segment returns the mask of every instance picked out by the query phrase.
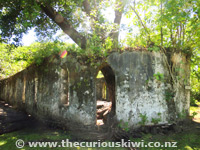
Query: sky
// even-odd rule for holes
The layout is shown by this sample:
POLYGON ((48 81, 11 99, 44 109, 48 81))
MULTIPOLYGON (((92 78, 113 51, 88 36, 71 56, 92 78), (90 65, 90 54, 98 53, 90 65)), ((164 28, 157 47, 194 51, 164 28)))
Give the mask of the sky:
POLYGON ((22 41, 24 46, 28 46, 35 42, 37 40, 36 33, 35 34, 34 29, 31 29, 28 33, 23 36, 22 41))

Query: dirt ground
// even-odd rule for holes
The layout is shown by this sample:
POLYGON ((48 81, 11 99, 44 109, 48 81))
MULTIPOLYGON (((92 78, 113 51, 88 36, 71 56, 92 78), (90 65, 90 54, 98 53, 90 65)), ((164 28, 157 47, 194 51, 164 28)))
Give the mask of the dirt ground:
POLYGON ((22 129, 29 126, 33 123, 33 119, 28 115, 25 113, 21 111, 18 111, 12 108, 13 107, 3 101, 0 101, 0 134, 11 132, 22 129))

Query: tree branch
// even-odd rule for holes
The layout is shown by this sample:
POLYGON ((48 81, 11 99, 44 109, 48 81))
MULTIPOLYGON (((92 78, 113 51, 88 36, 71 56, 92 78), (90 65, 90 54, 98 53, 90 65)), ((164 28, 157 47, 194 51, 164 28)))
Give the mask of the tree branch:
POLYGON ((145 30, 146 32, 149 36, 149 39, 151 42, 149 33, 147 29, 147 28, 143 22, 141 18, 134 7, 130 6, 131 8, 134 12, 138 18, 141 24, 145 30))
POLYGON ((52 7, 47 5, 45 6, 41 4, 39 4, 41 8, 48 17, 52 19, 52 21, 56 23, 64 32, 65 33, 78 45, 83 49, 86 49, 86 38, 84 36, 80 35, 80 33, 76 31, 67 19, 62 16, 62 15, 55 11, 52 7))
POLYGON ((124 7, 124 5, 122 1, 120 1, 116 3, 115 15, 114 24, 118 25, 117 26, 117 28, 108 35, 113 39, 114 47, 115 49, 118 45, 119 30, 119 28, 121 21, 122 16, 124 7))
POLYGON ((88 0, 84 0, 83 2, 83 6, 85 11, 88 16, 90 16, 91 9, 90 4, 88 0))

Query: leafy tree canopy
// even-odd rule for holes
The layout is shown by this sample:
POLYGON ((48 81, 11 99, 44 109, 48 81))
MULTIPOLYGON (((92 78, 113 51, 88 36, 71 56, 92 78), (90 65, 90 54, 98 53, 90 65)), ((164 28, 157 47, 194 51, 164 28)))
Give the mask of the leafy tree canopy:
POLYGON ((109 35, 118 42, 118 28, 121 20, 123 9, 125 4, 123 1, 97 0, 92 1, 88 0, 27 0, 0 0, 0 24, 1 30, 2 40, 6 41, 7 40, 14 36, 14 40, 17 44, 22 37, 22 33, 26 33, 30 28, 35 27, 35 32, 36 30, 38 36, 47 37, 51 37, 58 29, 62 29, 71 39, 83 49, 86 49, 87 45, 94 34, 96 35, 100 41, 104 41, 109 35), (108 7, 112 8, 115 12, 115 17, 112 21, 105 18, 102 12, 106 10, 108 7))
POLYGON ((52 36, 57 30, 62 29, 64 33, 68 35, 77 45, 83 49, 91 49, 98 52, 104 48, 109 49, 117 48, 119 46, 118 39, 120 29, 127 29, 127 38, 120 42, 132 47, 137 46, 150 46, 154 45, 164 47, 171 47, 174 51, 178 51, 182 50, 187 53, 196 52, 200 47, 200 25, 199 21, 200 15, 200 0, 121 0, 29 0, 31 1, 23 0, 0 0, 0 15, 1 39, 5 41, 13 37, 17 43, 22 37, 22 33, 26 33, 29 29, 34 27, 38 35, 39 36, 47 38, 52 36), (113 19, 109 20, 105 17, 105 13, 112 10, 113 12, 113 19), (121 20, 126 17, 130 24, 125 24, 121 20))

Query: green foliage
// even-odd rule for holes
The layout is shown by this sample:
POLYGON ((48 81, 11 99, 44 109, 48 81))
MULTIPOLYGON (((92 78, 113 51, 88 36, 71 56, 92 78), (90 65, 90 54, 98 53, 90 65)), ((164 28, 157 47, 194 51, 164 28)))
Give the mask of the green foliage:
POLYGON ((156 114, 158 115, 158 118, 152 118, 152 121, 151 122, 155 124, 155 125, 159 123, 161 120, 161 113, 156 114))
POLYGON ((113 45, 113 39, 111 37, 107 37, 103 43, 102 44, 102 39, 100 38, 98 34, 94 33, 93 34, 87 41, 88 42, 87 45, 88 45, 86 51, 85 49, 85 54, 89 56, 102 56, 106 57, 107 56, 109 51, 112 51, 113 45))
MULTIPOLYGON (((24 34, 33 27, 40 41, 47 41, 54 38, 55 33, 60 29, 72 39, 79 46, 84 49, 88 49, 95 53, 99 53, 102 49, 102 48, 108 37, 115 39, 115 37, 108 36, 111 32, 113 33, 119 30, 119 23, 113 23, 110 19, 105 17, 105 13, 106 9, 113 8, 117 11, 122 12, 126 1, 97 1, 73 0, 53 0, 55 1, 43 0, 32 1, 22 0, 18 1, 14 0, 9 0, 5 1, 1 0, 0 3, 0 22, 2 41, 11 41, 18 45, 24 34), (65 19, 63 22, 63 17, 65 19)), ((110 47, 110 44, 105 44, 105 47, 110 47)), ((118 35, 115 40, 113 41, 118 41, 118 35)), ((118 17, 120 21, 121 18, 118 17)))
POLYGON ((141 122, 140 120, 139 124, 141 125, 145 125, 147 121, 147 117, 145 113, 144 115, 140 113, 141 122))
POLYGON ((160 51, 160 48, 158 46, 154 46, 152 47, 148 47, 149 52, 150 51, 154 51, 156 52, 160 51))
POLYGON ((34 28, 40 38, 46 39, 54 37, 53 36, 59 28, 60 24, 55 21, 56 16, 51 16, 55 14, 46 13, 52 10, 56 11, 66 19, 65 27, 61 27, 65 29, 64 33, 67 33, 80 47, 80 42, 86 44, 87 54, 98 54, 107 55, 107 50, 110 51, 113 47, 117 49, 119 45, 116 41, 118 41, 118 32, 124 30, 128 32, 122 44, 120 45, 125 46, 137 47, 138 46, 145 47, 150 51, 159 51, 161 47, 168 47, 173 49, 173 51, 182 51, 190 55, 194 51, 200 48, 199 40, 200 40, 199 22, 200 10, 199 6, 200 4, 199 0, 164 0, 155 1, 143 0, 131 2, 129 1, 89 1, 77 0, 75 1, 71 0, 67 1, 61 0, 50 1, 44 0, 32 1, 20 0, 21 1, 12 0, 2 1, 0 3, 0 23, 2 40, 4 41, 10 39, 12 35, 15 35, 14 40, 16 42, 22 38, 22 33, 26 33, 30 28, 34 28), (117 13, 116 18, 112 19, 104 14, 109 12, 112 7, 117 13), (122 22, 120 27, 119 25, 121 18, 119 13, 121 13, 122 11, 127 18, 128 23, 122 22), (119 23, 114 23, 110 20, 114 20, 119 23), (44 8, 49 9, 47 8, 53 7, 49 10, 45 10, 44 8), (70 29, 68 30, 68 25, 70 25, 70 29), (129 2, 127 6, 125 5, 129 2))
POLYGON ((123 120, 119 120, 121 121, 119 122, 118 127, 127 132, 130 130, 129 125, 128 127, 128 122, 123 122, 123 120))
POLYGON ((200 60, 200 51, 198 50, 197 49, 194 53, 194 55, 192 55, 191 62, 191 77, 190 75, 191 83, 191 88, 192 86, 191 93, 191 102, 190 102, 192 106, 198 105, 195 103, 200 102, 200 62, 199 64, 200 60))
POLYGON ((153 76, 154 76, 156 80, 160 81, 164 81, 164 75, 163 74, 158 72, 159 73, 154 74, 153 76))
POLYGON ((35 43, 29 46, 24 46, 14 47, 10 45, 1 43, 0 46, 1 51, 0 56, 0 78, 4 78, 12 75, 24 69, 31 64, 34 63, 37 65, 40 65, 43 61, 45 57, 48 57, 53 54, 58 54, 64 50, 66 49, 70 51, 70 50, 79 51, 79 48, 76 48, 72 45, 67 44, 59 42, 55 41, 57 42, 39 43, 35 43))
POLYGON ((11 45, 3 44, 1 42, 0 47, 1 52, 0 55, 0 78, 3 78, 8 76, 21 70, 27 66, 27 56, 24 54, 28 52, 27 51, 23 53, 22 54, 22 49, 18 49, 20 50, 14 54, 13 53, 12 49, 15 48, 11 45))
POLYGON ((105 41, 105 44, 103 45, 105 50, 112 50, 113 44, 113 42, 111 38, 109 37, 107 37, 105 41))
POLYGON ((139 1, 135 1, 129 4, 130 9, 126 10, 126 17, 132 20, 129 25, 129 30, 126 41, 126 45, 135 47, 139 46, 146 47, 151 51, 155 50, 153 46, 171 47, 175 51, 181 51, 189 53, 198 47, 200 48, 199 40, 200 36, 200 33, 198 29, 200 25, 199 22, 200 10, 198 6, 200 2, 199 0, 180 0, 176 1, 172 0, 158 0, 154 1, 144 0, 139 1))
POLYGON ((193 112, 192 114, 192 118, 193 118, 197 115, 199 114, 197 112, 193 112))
MULTIPOLYGON (((191 91, 190 104, 192 106, 198 106, 198 102, 200 102, 193 97, 196 97, 192 94, 195 94, 192 92, 191 91)), ((196 93, 196 94, 200 94, 198 93, 196 93)))
POLYGON ((32 56, 31 54, 29 61, 29 65, 31 63, 37 63, 35 64, 39 65, 44 61, 42 60, 46 57, 48 57, 53 54, 58 54, 59 52, 64 50, 65 48, 66 50, 67 45, 63 43, 57 42, 52 42, 54 43, 47 42, 49 43, 36 43, 32 44, 29 48, 30 48, 32 52, 32 56))
POLYGON ((159 123, 161 120, 160 118, 152 118, 152 121, 151 122, 155 124, 155 125, 159 123))
MULTIPOLYGON (((178 1, 170 0, 157 0, 155 1, 143 0, 131 2, 131 1, 94 1, 72 0, 67 1, 61 0, 50 1, 44 0, 32 1, 20 0, 21 1, 12 0, 2 1, 0 3, 0 23, 2 40, 6 40, 11 39, 11 35, 15 35, 14 40, 17 41, 22 38, 22 33, 26 33, 30 28, 34 28, 40 38, 51 38, 59 28, 60 25, 53 18, 55 18, 54 14, 47 14, 51 10, 55 10, 67 20, 66 24, 70 25, 71 31, 63 31, 66 33, 80 46, 80 39, 87 39, 83 42, 87 44, 87 48, 92 52, 97 53, 105 49, 107 50, 114 46, 117 40, 114 40, 114 34, 121 30, 125 30, 128 32, 127 37, 122 44, 127 46, 135 47, 139 46, 146 47, 151 51, 159 51, 158 46, 173 48, 174 51, 189 51, 190 53, 196 49, 200 48, 199 40, 200 40, 199 22, 200 10, 199 6, 200 4, 199 0, 176 0, 178 1), (119 23, 113 23, 112 19, 120 22, 121 18, 118 13, 118 18, 111 19, 109 15, 106 19, 105 14, 109 12, 111 8, 116 11, 123 12, 127 19, 127 25, 123 22, 119 29, 119 23), (45 8, 47 9, 51 7, 53 8, 45 12, 45 8), (78 31, 76 32, 70 32, 72 31, 78 31), (129 2, 127 6, 125 5, 129 2)), ((66 30, 70 27, 64 26, 66 30)))
POLYGON ((101 53, 102 46, 101 41, 101 40, 97 34, 93 34, 93 36, 88 40, 88 44, 86 45, 89 45, 88 50, 88 55, 92 55, 101 53))

